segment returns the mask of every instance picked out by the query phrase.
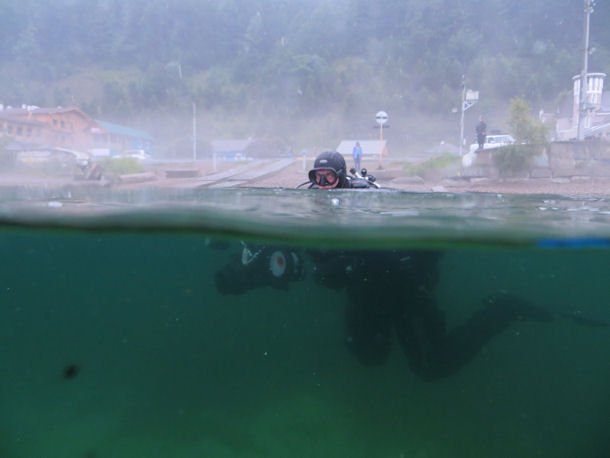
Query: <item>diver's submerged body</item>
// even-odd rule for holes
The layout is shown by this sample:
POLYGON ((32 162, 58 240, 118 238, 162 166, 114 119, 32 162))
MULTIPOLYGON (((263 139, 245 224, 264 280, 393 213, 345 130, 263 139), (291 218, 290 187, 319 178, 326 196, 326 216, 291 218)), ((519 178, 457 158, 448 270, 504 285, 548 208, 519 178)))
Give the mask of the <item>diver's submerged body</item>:
POLYGON ((216 275, 216 286, 221 294, 240 294, 255 288, 267 286, 287 290, 291 282, 303 279, 309 274, 321 286, 345 290, 347 299, 345 311, 346 346, 363 365, 382 365, 388 358, 395 335, 413 371, 427 381, 451 375, 471 360, 492 337, 507 328, 511 322, 521 318, 548 322, 553 318, 550 313, 521 299, 503 293, 487 298, 482 309, 476 312, 462 325, 448 332, 445 325, 444 314, 437 306, 434 291, 439 275, 439 262, 443 253, 435 251, 299 251, 276 247, 259 246, 253 247, 244 246, 241 260, 224 266, 216 275))
POLYGON ((444 377, 454 373, 471 360, 492 337, 507 328, 511 322, 521 318, 548 321, 552 320, 552 315, 545 310, 518 298, 505 294, 494 295, 485 299, 483 308, 477 311, 462 325, 447 332, 444 314, 438 307, 434 293, 439 277, 439 262, 443 254, 436 251, 421 251, 393 252, 362 252, 351 255, 352 274, 344 277, 344 285, 348 298, 346 310, 347 338, 348 346, 362 364, 377 365, 385 362, 389 356, 393 331, 413 371, 426 380, 444 377))

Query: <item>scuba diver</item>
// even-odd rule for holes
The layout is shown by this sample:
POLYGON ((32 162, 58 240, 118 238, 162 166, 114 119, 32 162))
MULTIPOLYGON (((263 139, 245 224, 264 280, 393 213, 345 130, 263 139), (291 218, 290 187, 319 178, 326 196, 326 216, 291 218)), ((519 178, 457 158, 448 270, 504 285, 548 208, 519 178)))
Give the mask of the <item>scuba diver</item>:
POLYGON ((525 319, 544 322, 553 320, 553 315, 545 309, 520 298, 504 293, 495 294, 486 298, 481 309, 476 312, 463 324, 449 331, 445 325, 444 313, 437 305, 434 290, 439 278, 439 262, 443 254, 439 251, 413 250, 370 251, 364 250, 306 250, 275 246, 249 246, 243 243, 241 258, 222 267, 214 276, 218 292, 224 295, 243 294, 252 289, 266 287, 287 291, 291 282, 303 280, 309 275, 320 286, 344 291, 347 299, 345 307, 345 342, 348 349, 362 365, 377 366, 387 361, 395 337, 403 351, 413 372, 425 380, 433 380, 452 375, 474 358, 481 348, 515 321, 525 319))
POLYGON ((309 184, 308 188, 324 189, 343 188, 361 189, 374 188, 379 188, 374 176, 368 174, 364 167, 359 173, 355 168, 350 169, 350 175, 347 175, 346 163, 344 157, 339 153, 335 151, 326 151, 317 156, 314 163, 314 168, 310 170, 308 175, 309 180, 297 186, 297 189, 309 184))
MULTIPOLYGON (((554 317, 548 311, 525 300, 503 293, 486 297, 482 308, 476 312, 463 324, 451 330, 447 330, 443 313, 437 304, 434 291, 439 279, 439 263, 443 252, 432 250, 387 250, 383 251, 298 249, 266 245, 249 246, 242 241, 242 255, 215 273, 216 288, 220 294, 243 294, 252 289, 266 287, 288 291, 291 282, 303 280, 309 275, 320 286, 345 291, 347 302, 345 307, 346 343, 348 349, 364 366, 382 365, 389 357, 394 336, 402 348, 412 370, 424 380, 432 380, 452 375, 470 361, 491 338, 504 330, 516 319, 529 319, 539 321, 550 321, 554 317)), ((369 188, 377 186, 365 173, 347 176, 344 158, 338 152, 324 152, 316 158, 313 169, 309 173, 309 188, 325 189, 342 188, 369 188)))

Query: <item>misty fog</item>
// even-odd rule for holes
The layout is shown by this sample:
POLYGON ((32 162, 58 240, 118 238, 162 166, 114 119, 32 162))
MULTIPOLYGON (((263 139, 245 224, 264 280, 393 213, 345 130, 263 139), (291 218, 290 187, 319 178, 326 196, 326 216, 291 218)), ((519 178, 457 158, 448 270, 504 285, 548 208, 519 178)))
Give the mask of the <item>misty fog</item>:
MULTIPOLYGON (((583 2, 570 0, 481 0, 459 1, 437 0, 391 0, 381 3, 359 0, 240 0, 208 1, 182 0, 60 0, 52 2, 6 0, 0 3, 0 102, 5 107, 25 104, 43 107, 76 106, 92 117, 154 132, 157 157, 190 155, 192 105, 197 107, 197 137, 202 154, 216 138, 279 137, 295 150, 314 145, 333 147, 343 138, 376 138, 374 115, 380 109, 389 113, 391 129, 387 133, 396 154, 416 153, 443 140, 459 143, 459 116, 454 112, 460 103, 463 74, 467 87, 480 91, 479 103, 465 114, 466 136, 469 144, 479 114, 485 114, 490 128, 506 131, 509 101, 515 97, 525 97, 533 111, 555 112, 571 91, 571 77, 580 73, 582 57, 583 2)), ((591 19, 590 71, 610 71, 610 32, 606 25, 610 11, 608 2, 599 2, 591 19)))

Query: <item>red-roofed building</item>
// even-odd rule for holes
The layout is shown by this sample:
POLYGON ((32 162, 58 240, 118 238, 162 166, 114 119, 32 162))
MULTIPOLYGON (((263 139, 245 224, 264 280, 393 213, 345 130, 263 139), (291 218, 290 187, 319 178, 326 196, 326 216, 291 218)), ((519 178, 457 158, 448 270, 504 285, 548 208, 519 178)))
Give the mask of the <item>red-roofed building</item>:
POLYGON ((46 148, 64 148, 85 151, 102 150, 107 151, 106 155, 117 154, 130 149, 141 149, 148 153, 152 152, 152 138, 146 132, 93 119, 77 107, 40 108, 33 106, 23 106, 19 108, 5 108, 0 105, 0 137, 6 136, 27 148, 31 147, 46 148))
POLYGON ((57 108, 26 107, 18 108, 7 108, 0 111, 0 134, 10 136, 16 141, 24 143, 30 143, 53 147, 78 148, 87 148, 91 142, 90 129, 96 122, 77 107, 57 108))

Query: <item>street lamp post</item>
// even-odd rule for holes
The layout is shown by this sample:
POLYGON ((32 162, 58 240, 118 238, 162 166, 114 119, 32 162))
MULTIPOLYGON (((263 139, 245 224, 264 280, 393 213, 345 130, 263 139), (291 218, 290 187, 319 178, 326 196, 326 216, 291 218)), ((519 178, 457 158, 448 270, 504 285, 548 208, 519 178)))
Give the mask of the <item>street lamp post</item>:
POLYGON ((578 140, 584 140, 587 115, 588 76, 589 37, 590 15, 593 11, 594 0, 584 0, 584 39, 583 65, 580 80, 580 91, 578 117, 578 140))
POLYGON ((376 122, 378 123, 380 131, 380 149, 378 167, 379 170, 383 169, 382 165, 383 147, 383 126, 387 123, 388 119, 388 114, 383 111, 379 111, 376 115, 376 122))
POLYGON ((197 131, 196 110, 196 105, 195 101, 192 102, 193 114, 193 161, 197 161, 197 131))

